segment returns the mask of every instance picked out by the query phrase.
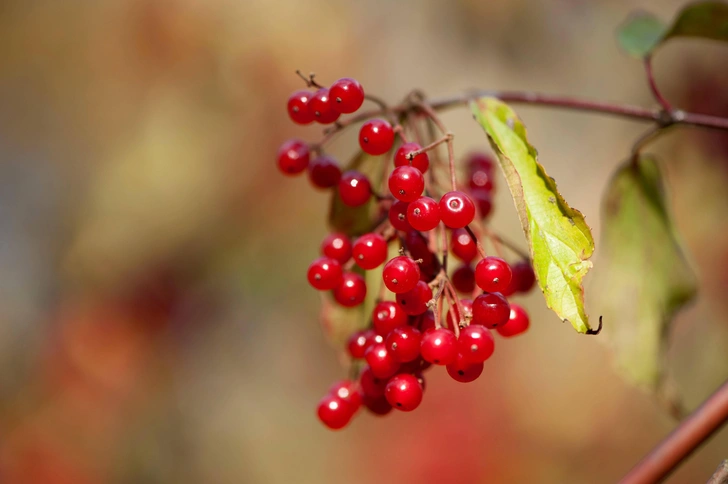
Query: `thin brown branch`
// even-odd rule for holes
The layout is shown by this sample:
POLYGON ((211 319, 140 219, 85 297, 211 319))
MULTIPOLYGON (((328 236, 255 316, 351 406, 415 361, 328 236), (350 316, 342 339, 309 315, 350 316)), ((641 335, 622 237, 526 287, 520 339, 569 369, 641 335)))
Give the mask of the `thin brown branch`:
POLYGON ((645 71, 647 78, 649 87, 652 94, 655 99, 662 107, 665 111, 670 112, 673 110, 670 104, 662 94, 659 90, 656 84, 652 68, 652 58, 648 55, 644 60, 644 65, 645 71))
POLYGON ((728 484, 728 460, 723 460, 716 470, 707 483, 708 484, 728 484))
POLYGON ((654 448, 619 482, 623 484, 644 484, 658 482, 665 478, 699 447, 704 443, 723 425, 728 421, 728 380, 723 385, 661 442, 654 448))

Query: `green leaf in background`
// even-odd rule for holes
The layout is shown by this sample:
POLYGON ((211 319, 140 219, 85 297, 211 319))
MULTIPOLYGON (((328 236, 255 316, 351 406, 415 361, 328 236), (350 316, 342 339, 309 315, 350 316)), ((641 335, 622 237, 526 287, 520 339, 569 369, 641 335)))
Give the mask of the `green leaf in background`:
POLYGON ((617 35, 619 44, 628 54, 638 58, 643 58, 650 55, 657 47, 671 38, 680 37, 693 37, 723 41, 728 41, 728 3, 717 1, 707 1, 689 4, 679 12, 670 26, 664 25, 661 21, 651 14, 643 12, 637 12, 633 14, 618 28, 617 35))
POLYGON ((617 39, 620 46, 625 52, 634 57, 643 58, 650 54, 655 47, 659 44, 665 31, 665 25, 657 18, 651 14, 644 12, 636 12, 629 17, 617 30, 617 39))
POLYGON ((528 142, 524 125, 511 108, 500 100, 493 98, 482 98, 470 104, 476 119, 485 130, 496 153, 513 197, 521 224, 527 240, 536 275, 547 304, 564 321, 569 321, 579 333, 588 333, 590 328, 584 306, 584 294, 582 280, 593 264, 588 260, 595 250, 591 231, 580 212, 570 207, 558 191, 554 181, 537 161, 536 151, 528 142))
POLYGON ((596 273, 593 288, 599 295, 597 305, 608 324, 604 331, 615 351, 618 367, 635 383, 657 389, 661 382, 667 333, 674 313, 693 298, 696 292, 695 276, 685 257, 666 206, 662 177, 655 160, 643 155, 635 165, 628 161, 620 167, 609 184, 603 203, 603 228, 599 269, 596 273))

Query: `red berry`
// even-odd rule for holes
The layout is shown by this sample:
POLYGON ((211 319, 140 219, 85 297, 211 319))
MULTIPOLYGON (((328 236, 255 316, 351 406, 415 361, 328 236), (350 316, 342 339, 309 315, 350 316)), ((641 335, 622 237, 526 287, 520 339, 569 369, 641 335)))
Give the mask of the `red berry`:
POLYGON ((411 411, 417 408, 421 403, 423 394, 423 390, 418 380, 415 376, 408 374, 399 374, 391 378, 387 385, 385 391, 385 396, 387 400, 392 407, 402 411, 411 411))
POLYGON ((460 299, 460 305, 463 310, 463 315, 461 318, 457 305, 452 306, 452 311, 448 311, 446 320, 448 325, 451 329, 455 324, 459 324, 464 321, 466 325, 467 324, 466 320, 472 318, 472 312, 473 304, 470 299, 460 299), (453 315, 456 319, 456 321, 453 321, 453 315))
POLYGON ((403 326, 394 329, 387 337, 385 341, 386 347, 394 359, 400 363, 406 363, 416 360, 420 354, 421 335, 418 329, 411 326, 403 326))
POLYGON ((278 168, 283 174, 291 176, 303 172, 309 164, 310 156, 308 145, 303 141, 296 139, 292 139, 283 143, 279 149, 277 154, 278 168))
POLYGON ((513 265, 512 269, 513 273, 513 278, 518 282, 517 289, 518 292, 525 293, 529 292, 533 288, 536 279, 534 271, 529 261, 521 261, 513 265))
POLYGON ((388 402, 383 394, 378 397, 365 397, 363 402, 369 411, 374 414, 378 416, 382 416, 386 415, 392 411, 392 406, 388 402))
POLYGON ((389 211, 388 216, 390 222, 395 229, 403 231, 410 231, 411 227, 407 220, 407 214, 408 203, 396 200, 392 205, 389 211))
POLYGON ((386 386, 387 380, 375 376, 370 367, 364 366, 360 375, 360 386, 364 396, 374 398, 384 396, 384 390, 386 386))
POLYGON ((457 267, 451 276, 451 281, 454 287, 458 292, 465 293, 471 293, 475 288, 475 273, 470 265, 464 264, 457 267))
POLYGON ((483 153, 474 152, 469 155, 466 160, 466 165, 471 173, 478 171, 484 171, 490 174, 494 173, 495 162, 491 156, 487 154, 483 153))
POLYGON ((376 334, 374 330, 368 329, 370 330, 362 330, 354 332, 349 338, 347 342, 347 348, 349 353, 352 358, 357 359, 363 358, 367 349, 374 344, 379 343, 383 341, 382 337, 376 334))
POLYGON ((309 266, 307 275, 309 284, 317 290, 331 290, 337 287, 343 280, 342 270, 341 266, 337 260, 327 257, 322 257, 313 261, 309 266))
POLYGON ((485 171, 479 170, 471 174, 469 181, 469 185, 471 189, 483 189, 487 191, 492 191, 494 186, 491 174, 485 171))
POLYGON ((320 421, 330 429, 335 430, 341 429, 347 425, 353 416, 352 406, 337 396, 331 395, 326 395, 320 402, 318 406, 317 413, 320 421))
POLYGON ((454 363, 449 364, 446 368, 449 375, 455 380, 462 383, 467 383, 476 380, 482 373, 484 367, 483 363, 477 363, 473 364, 466 361, 460 353, 458 355, 454 363))
POLYGON ((352 252, 354 260, 359 267, 368 270, 373 269, 384 263, 387 257, 387 244, 385 240, 380 234, 369 233, 361 236, 354 242, 352 252))
POLYGON ((491 329, 504 324, 509 320, 510 314, 510 309, 508 301, 499 293, 488 293, 486 292, 478 296, 473 302, 473 309, 472 324, 479 324, 491 329))
POLYGON ((439 203, 440 212, 440 216, 447 227, 452 228, 462 228, 469 224, 473 221, 475 214, 475 207, 473 201, 464 193, 460 191, 451 191, 442 196, 439 203))
POLYGON ((394 163, 395 167, 404 166, 411 166, 417 169, 423 174, 429 169, 429 157, 426 151, 417 155, 411 160, 407 157, 411 153, 419 150, 422 148, 418 143, 410 142, 408 143, 404 143, 396 152, 394 158, 394 163))
POLYGON ((529 327, 530 323, 528 314, 522 307, 516 304, 510 304, 510 316, 508 322, 501 326, 497 327, 497 331, 501 336, 508 337, 514 336, 525 332, 529 327))
POLYGON ((330 188, 336 186, 339 182, 341 178, 341 170, 336 161, 331 157, 324 155, 318 157, 312 161, 308 167, 309 178, 312 184, 316 187, 324 189, 330 188))
POLYGON ((487 360, 494 352, 494 340, 490 331, 485 327, 478 324, 471 324, 463 329, 460 333, 458 341, 458 350, 466 362, 471 363, 481 363, 487 360))
POLYGON ((415 230, 407 232, 405 239, 405 245, 412 258, 416 260, 419 259, 426 261, 432 258, 434 254, 430 251, 428 237, 427 239, 428 234, 422 234, 415 230))
POLYGON ((337 260, 341 265, 347 262, 351 256, 352 249, 352 245, 349 239, 346 235, 339 233, 331 233, 322 241, 321 248, 322 254, 326 256, 337 260))
POLYGON ((312 123, 314 120, 314 116, 309 108, 308 103, 311 98, 313 93, 305 90, 300 90, 295 92, 289 97, 287 105, 288 114, 292 121, 298 124, 304 125, 312 123))
POLYGON ((492 256, 488 256, 478 262, 475 271, 475 279, 478 286, 486 292, 499 292, 506 289, 510 283, 512 278, 512 272, 508 263, 500 258, 492 256))
POLYGON ((437 365, 447 365, 455 361, 457 354, 457 340, 454 334, 451 330, 444 328, 440 328, 423 334, 421 342, 421 355, 425 360, 437 365))
POLYGON ((374 309, 372 315, 372 320, 375 331, 379 334, 385 337, 396 328, 408 325, 408 317, 403 308, 397 303, 390 301, 384 301, 377 304, 374 309))
POLYGON ((337 302, 343 306, 348 307, 353 307, 362 303, 366 295, 366 286, 364 278, 358 274, 351 272, 347 272, 343 274, 340 284, 334 289, 334 297, 337 302))
POLYGON ((342 380, 335 383, 329 390, 329 394, 340 398, 351 406, 353 412, 355 413, 360 407, 362 403, 362 394, 356 382, 349 380, 342 380))
POLYGON ((353 113, 359 109, 363 103, 364 99, 364 91, 360 83, 354 79, 350 78, 342 78, 332 84, 329 91, 331 99, 333 100, 333 107, 338 113, 345 114, 353 113))
POLYGON ((421 320, 419 321, 418 328, 423 335, 428 332, 435 331, 435 324, 434 311, 429 310, 422 315, 421 316, 421 320))
POLYGON ((404 293, 397 294, 397 301, 398 303, 408 315, 417 315, 422 314, 428 310, 427 304, 433 297, 432 291, 426 282, 419 280, 413 289, 404 293))
POLYGON ((492 210, 492 198, 490 192, 486 190, 480 189, 474 189, 476 190, 471 190, 470 195, 476 206, 478 214, 481 219, 484 219, 488 217, 492 210))
POLYGON ((403 293, 413 289, 420 279, 420 270, 418 265, 412 258, 405 256, 399 256, 392 259, 386 263, 383 269, 383 280, 386 287, 391 291, 395 293, 403 293))
POLYGON ((334 110, 334 104, 330 97, 329 90, 325 88, 321 88, 315 92, 309 101, 308 106, 316 121, 321 124, 329 124, 334 122, 339 118, 340 113, 334 110))
POLYGON ((412 202, 418 199, 421 195, 424 189, 425 184, 423 175, 418 169, 411 166, 401 166, 394 169, 390 175, 388 181, 389 188, 393 196, 397 199, 404 202, 412 202))
POLYGON ((380 155, 385 153, 392 148, 394 141, 394 132, 392 127, 387 121, 380 119, 372 119, 364 124, 361 128, 359 135, 359 143, 363 151, 371 155, 380 155))
POLYGON ((349 206, 358 206, 362 205, 368 201, 371 195, 371 186, 367 177, 363 174, 357 171, 352 170, 343 173, 338 185, 339 194, 343 203, 349 206))
POLYGON ((388 378, 395 374, 399 368, 400 365, 388 351, 384 343, 377 343, 368 348, 365 354, 365 359, 373 375, 379 378, 388 378))
POLYGON ((452 230, 451 239, 451 244, 450 248, 454 256, 464 262, 469 263, 478 255, 477 244, 464 228, 461 228, 452 230))
POLYGON ((428 231, 434 229, 440 223, 440 210, 436 201, 428 197, 421 197, 408 205, 407 218, 409 223, 415 230, 422 231, 428 231))

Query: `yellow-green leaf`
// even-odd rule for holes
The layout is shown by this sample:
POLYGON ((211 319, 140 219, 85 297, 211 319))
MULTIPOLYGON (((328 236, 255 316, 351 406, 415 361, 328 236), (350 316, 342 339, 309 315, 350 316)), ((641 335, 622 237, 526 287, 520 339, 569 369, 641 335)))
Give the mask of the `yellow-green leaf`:
POLYGON ((538 162, 536 151, 528 142, 524 125, 512 109, 500 100, 493 98, 482 98, 470 104, 476 119, 485 130, 496 153, 510 189, 529 248, 538 282, 548 305, 563 321, 569 321, 579 333, 589 333, 590 328, 584 306, 584 294, 582 279, 593 265, 589 260, 595 249, 591 231, 580 212, 570 207, 558 191, 555 182, 538 162))
POLYGON ((608 324, 605 331, 615 352, 618 366, 633 382, 656 389, 661 382, 667 333, 674 313, 694 297, 696 292, 695 277, 676 235, 665 200, 662 177, 657 164, 652 158, 642 156, 635 165, 628 161, 620 167, 609 184, 603 203, 603 226, 599 270, 596 271, 593 289, 600 295, 597 304, 608 324))
POLYGON ((650 55, 660 45, 672 38, 679 37, 692 37, 723 41, 728 41, 728 3, 719 1, 702 1, 685 6, 675 17, 671 25, 667 26, 653 15, 645 12, 635 12, 618 28, 617 37, 620 46, 629 54, 635 57, 642 58, 650 55))

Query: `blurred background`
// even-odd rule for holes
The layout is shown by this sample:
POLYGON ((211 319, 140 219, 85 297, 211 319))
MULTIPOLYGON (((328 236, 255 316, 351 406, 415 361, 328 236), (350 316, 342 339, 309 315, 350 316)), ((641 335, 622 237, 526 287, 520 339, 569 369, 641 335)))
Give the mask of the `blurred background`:
MULTIPOLYGON (((470 0, 436 1, 104 0, 5 0, 0 9, 0 481, 7 484, 188 483, 355 483, 614 482, 675 425, 658 401, 620 379, 600 338, 580 336, 547 310, 538 291, 521 300, 531 313, 530 332, 499 347, 478 382, 462 386, 437 369, 429 373, 426 398, 417 412, 380 418, 362 414, 344 432, 329 432, 315 419, 315 405, 333 381, 347 375, 318 325, 319 296, 306 284, 305 272, 326 232, 327 195, 313 191, 305 178, 282 178, 274 167, 279 143, 295 135, 316 141, 321 130, 291 125, 283 108, 290 92, 304 86, 294 70, 315 71, 323 84, 348 75, 359 79, 367 91, 396 102, 416 87, 435 97, 474 88, 528 89, 652 105, 640 63, 619 53, 613 30, 635 8, 645 8, 668 20, 683 1, 470 0)), ((701 281, 699 300, 676 318, 668 368, 688 408, 694 408, 728 376, 728 137, 685 128, 651 146, 667 170, 675 216, 701 281)), ((583 211, 599 239, 600 198, 609 175, 625 156, 643 125, 604 117, 519 107, 542 161, 571 205, 583 211)), ((661 50, 654 63, 658 83, 675 105, 701 112, 728 116, 728 50, 716 44, 677 40, 661 50)), ((727 452, 728 431, 723 430, 680 469, 669 482, 705 482, 727 452)), ((487 146, 486 138, 465 109, 446 113, 458 156, 487 146)), ((522 241, 513 204, 500 178, 492 225, 503 234, 522 241)), ((342 137, 332 148, 335 155, 350 157, 354 138, 342 137)), ((586 285, 589 307, 600 300, 586 285)))

